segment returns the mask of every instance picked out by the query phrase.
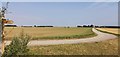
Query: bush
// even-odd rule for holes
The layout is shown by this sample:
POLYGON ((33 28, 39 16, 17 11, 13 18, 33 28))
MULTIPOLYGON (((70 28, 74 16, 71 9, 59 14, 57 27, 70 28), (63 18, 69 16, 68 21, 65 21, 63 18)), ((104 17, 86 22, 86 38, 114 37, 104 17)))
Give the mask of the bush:
POLYGON ((30 39, 30 36, 24 34, 23 29, 22 32, 19 37, 14 37, 11 43, 9 44, 11 45, 7 45, 5 48, 5 50, 2 56, 3 57, 13 57, 17 55, 24 55, 28 53, 29 49, 28 50, 27 45, 30 39))

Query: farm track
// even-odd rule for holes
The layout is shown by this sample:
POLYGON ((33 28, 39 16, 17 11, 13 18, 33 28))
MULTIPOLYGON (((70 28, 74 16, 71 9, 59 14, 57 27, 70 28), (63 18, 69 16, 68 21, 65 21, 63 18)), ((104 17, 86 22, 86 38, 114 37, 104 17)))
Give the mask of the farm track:
MULTIPOLYGON (((97 35, 97 36, 89 38, 77 39, 73 39, 59 40, 31 40, 28 44, 28 46, 33 46, 46 45, 52 45, 65 44, 72 44, 85 43, 98 42, 108 40, 117 38, 117 36, 110 34, 101 32, 96 30, 97 29, 92 28, 92 31, 96 33, 97 35)), ((11 41, 6 41, 6 45, 9 45, 11 41)))

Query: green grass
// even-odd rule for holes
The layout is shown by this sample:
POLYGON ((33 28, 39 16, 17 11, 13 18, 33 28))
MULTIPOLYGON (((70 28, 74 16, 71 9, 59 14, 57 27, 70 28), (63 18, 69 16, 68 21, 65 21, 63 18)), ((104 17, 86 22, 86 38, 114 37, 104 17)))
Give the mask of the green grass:
POLYGON ((59 45, 55 45, 41 46, 31 46, 33 47, 30 46, 29 48, 30 50, 28 55, 118 55, 118 39, 113 39, 115 40, 110 40, 102 42, 90 43, 75 44, 69 44, 59 45))
MULTIPOLYGON (((25 33, 26 33, 32 37, 32 40, 42 40, 57 39, 78 39, 80 38, 93 37, 97 35, 93 32, 92 33, 92 28, 80 28, 74 27, 68 28, 60 27, 46 28, 32 28, 34 27, 28 28, 21 28, 17 27, 19 28, 14 28, 12 32, 6 36, 6 40, 10 40, 15 36, 19 35, 20 31, 23 29, 25 33)), ((8 33, 12 28, 5 28, 5 29, 8 33)))

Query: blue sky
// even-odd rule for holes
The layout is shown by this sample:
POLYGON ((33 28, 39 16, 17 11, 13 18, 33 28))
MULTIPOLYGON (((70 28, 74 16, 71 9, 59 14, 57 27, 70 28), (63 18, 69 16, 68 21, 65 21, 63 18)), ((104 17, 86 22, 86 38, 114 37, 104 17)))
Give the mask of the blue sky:
POLYGON ((116 2, 120 1, 120 0, 0 0, 3 2, 9 2, 7 1, 12 2, 116 2))
MULTIPOLYGON (((14 20, 15 23, 13 24, 22 25, 46 25, 63 26, 72 26, 88 24, 101 25, 118 25, 118 6, 117 2, 11 2, 9 5, 9 9, 8 7, 9 12, 13 12, 11 13, 6 14, 7 18, 14 20)), ((3 4, 4 6, 4 3, 3 4)))

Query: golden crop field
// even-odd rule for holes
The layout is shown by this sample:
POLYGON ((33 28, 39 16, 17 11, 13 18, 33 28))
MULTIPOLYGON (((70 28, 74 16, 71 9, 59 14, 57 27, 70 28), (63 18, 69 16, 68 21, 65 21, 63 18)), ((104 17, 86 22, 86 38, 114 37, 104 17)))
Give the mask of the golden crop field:
POLYGON ((120 28, 98 28, 96 29, 100 30, 112 33, 116 34, 120 34, 119 31, 120 33, 120 28))
POLYGON ((11 39, 15 36, 19 36, 21 31, 22 31, 23 28, 24 32, 25 33, 31 36, 33 40, 44 39, 59 39, 74 38, 82 38, 83 36, 83 38, 87 37, 91 37, 96 35, 93 31, 92 33, 92 28, 79 28, 73 27, 69 28, 59 27, 50 27, 52 28, 48 27, 42 27, 38 28, 32 27, 18 27, 14 28, 14 29, 10 27, 7 27, 5 28, 6 34, 9 33, 6 37, 6 39, 11 39))

